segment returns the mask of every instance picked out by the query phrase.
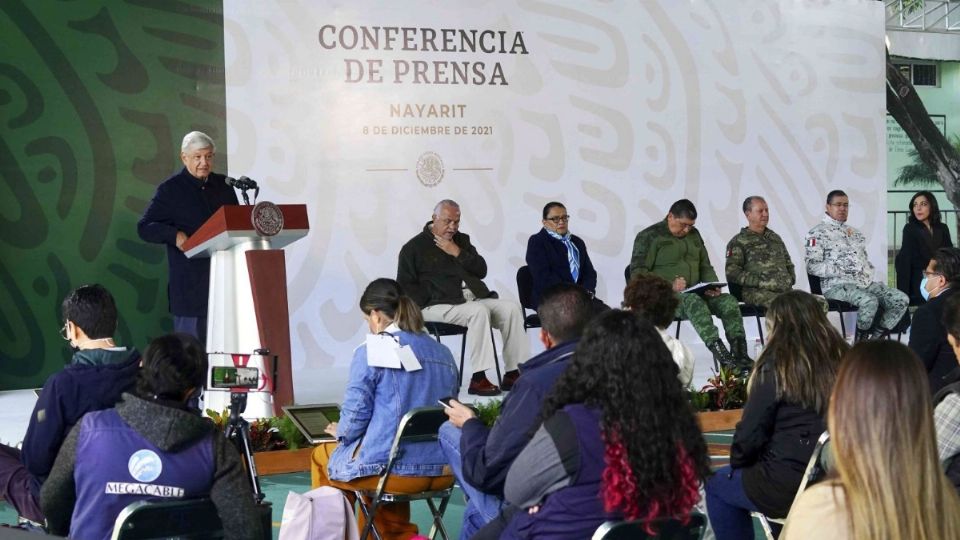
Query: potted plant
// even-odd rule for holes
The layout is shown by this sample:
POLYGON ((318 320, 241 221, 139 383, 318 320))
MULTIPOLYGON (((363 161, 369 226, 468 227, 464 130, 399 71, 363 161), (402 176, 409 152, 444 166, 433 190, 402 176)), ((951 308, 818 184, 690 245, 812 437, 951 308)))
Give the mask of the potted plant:
POLYGON ((733 430, 742 416, 742 408, 746 399, 747 380, 728 369, 721 367, 714 377, 708 379, 706 385, 698 391, 691 390, 690 395, 691 404, 698 413, 698 418, 703 432, 733 430))
MULTIPOLYGON (((310 466, 310 455, 313 449, 290 419, 284 416, 260 419, 249 423, 251 449, 258 474, 265 475, 307 471, 310 466)), ((229 411, 220 413, 208 409, 206 413, 222 431, 229 419, 229 411)))

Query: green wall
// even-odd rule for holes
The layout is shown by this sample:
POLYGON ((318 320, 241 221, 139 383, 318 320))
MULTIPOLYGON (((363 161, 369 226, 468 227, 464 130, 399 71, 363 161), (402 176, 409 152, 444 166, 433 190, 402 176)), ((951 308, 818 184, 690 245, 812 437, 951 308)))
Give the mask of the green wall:
MULTIPOLYGON (((222 7, 220 1, 185 2, 148 0, 63 2, 48 0, 3 0, 0 5, 0 175, 4 179, 0 188, 0 390, 38 386, 69 358, 70 351, 60 336, 60 302, 69 290, 84 283, 101 282, 115 295, 121 315, 118 342, 143 349, 150 338, 173 328, 167 311, 165 254, 162 246, 142 243, 136 233, 136 223, 157 184, 181 166, 178 159, 180 138, 193 128, 205 131, 226 149, 222 7)), ((217 169, 226 171, 226 155, 219 153, 217 169)))

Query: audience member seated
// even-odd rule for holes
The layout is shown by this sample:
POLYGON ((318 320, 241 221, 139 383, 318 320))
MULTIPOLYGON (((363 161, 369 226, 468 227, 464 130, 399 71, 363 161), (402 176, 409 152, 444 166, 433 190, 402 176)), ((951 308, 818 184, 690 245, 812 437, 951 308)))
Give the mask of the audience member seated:
POLYGON ((926 376, 920 363, 907 347, 897 342, 884 340, 856 344, 843 359, 830 401, 828 419, 835 475, 805 490, 790 513, 782 536, 783 540, 806 540, 820 538, 835 540, 938 539, 960 538, 960 500, 941 469, 937 459, 931 400, 926 376))
POLYGON ((933 399, 935 428, 937 437, 939 459, 951 482, 960 492, 960 430, 960 370, 956 363, 960 358, 960 295, 953 295, 945 303, 943 310, 942 324, 945 328, 947 339, 955 358, 954 370, 946 380, 947 384, 939 390, 933 399))
POLYGON ((827 195, 826 214, 822 221, 808 232, 806 240, 806 267, 808 273, 820 278, 823 295, 829 299, 848 302, 858 307, 857 322, 857 339, 876 339, 886 335, 899 324, 907 310, 909 302, 907 295, 878 281, 874 281, 874 268, 868 259, 865 236, 858 230, 846 224, 849 208, 849 199, 842 190, 834 190, 827 195))
POLYGON ((255 511, 252 487, 236 450, 209 420, 187 405, 187 401, 201 393, 207 374, 206 354, 197 339, 184 333, 158 337, 146 348, 137 384, 137 395, 125 393, 116 408, 87 413, 66 438, 50 474, 41 491, 41 502, 50 532, 79 539, 111 538, 115 520, 125 507, 136 501, 209 497, 214 503, 222 521, 226 538, 262 539, 260 522, 255 511))
POLYGON ((484 259, 471 244, 469 236, 459 231, 461 212, 458 203, 444 199, 435 207, 431 221, 424 226, 423 231, 405 244, 399 254, 397 280, 409 295, 423 310, 424 320, 456 324, 468 327, 466 348, 474 372, 467 393, 484 396, 499 395, 500 389, 486 378, 485 371, 494 367, 494 349, 490 334, 491 326, 500 330, 503 338, 503 354, 506 371, 502 383, 504 390, 510 390, 519 375, 517 364, 529 356, 529 342, 524 329, 522 308, 516 303, 498 299, 481 280, 487 275, 487 266, 484 259))
POLYGON ((595 294, 597 283, 597 275, 589 256, 584 241, 569 231, 569 215, 564 205, 559 202, 548 202, 543 209, 542 230, 531 236, 528 241, 525 259, 531 274, 533 284, 531 297, 534 309, 538 306, 543 292, 550 286, 561 283, 572 283, 581 286, 591 294, 595 294))
POLYGON ((765 200, 758 196, 750 196, 743 201, 742 209, 748 223, 727 245, 725 270, 726 278, 729 283, 739 284, 742 288, 742 302, 767 307, 777 295, 791 290, 795 282, 795 269, 785 245, 780 236, 767 226, 769 219, 769 209, 765 200))
MULTIPOLYGON (((379 278, 368 285, 359 303, 371 335, 388 333, 402 346, 411 348, 422 369, 410 370, 370 366, 367 344, 360 345, 354 352, 339 422, 330 424, 326 430, 338 440, 321 444, 313 450, 311 470, 313 488, 328 485, 342 490, 352 502, 354 489, 375 489, 389 458, 389 452, 402 417, 413 408, 438 405, 438 399, 457 394, 457 369, 450 351, 423 331, 424 325, 420 310, 393 279, 379 278)), ((395 463, 387 490, 394 493, 412 493, 449 487, 454 480, 438 443, 432 442, 412 445, 404 449, 395 463)), ((389 503, 378 506, 374 522, 383 539, 406 539, 418 532, 417 526, 410 522, 409 503, 389 503)), ((363 514, 358 513, 360 530, 364 528, 363 514)))
POLYGON ((557 378, 566 370, 583 330, 594 314, 594 308, 590 297, 584 289, 572 284, 561 283, 548 288, 544 292, 538 310, 541 320, 540 339, 547 350, 521 365, 521 377, 501 405, 501 413, 494 425, 489 429, 475 415, 471 409, 452 399, 446 412, 451 420, 442 426, 440 433, 441 445, 459 483, 469 498, 464 514, 464 521, 460 537, 464 540, 471 537, 478 529, 495 518, 501 510, 504 482, 510 465, 532 436, 545 398, 550 392, 557 378))
POLYGON ((927 302, 918 308, 912 321, 909 339, 909 347, 922 361, 928 373, 931 389, 934 394, 948 382, 944 379, 958 368, 956 357, 948 341, 947 332, 941 321, 944 314, 944 306, 960 287, 960 249, 950 247, 938 249, 923 272, 924 276, 919 285, 922 296, 927 302))
POLYGON ((117 327, 117 309, 112 295, 102 285, 84 285, 69 293, 62 303, 61 309, 64 322, 61 335, 76 351, 67 367, 47 378, 33 411, 20 449, 0 444, 0 498, 7 501, 21 516, 40 524, 45 520, 39 504, 40 488, 50 472, 64 439, 70 429, 85 413, 113 407, 123 392, 133 389, 139 367, 140 355, 134 348, 117 347, 112 337, 117 327))
POLYGON ((830 393, 843 355, 849 346, 828 321, 818 301, 809 293, 795 290, 781 294, 774 299, 767 313, 770 330, 766 346, 758 359, 749 383, 748 397, 731 446, 730 465, 719 469, 706 484, 706 503, 711 524, 718 540, 737 540, 754 537, 750 511, 757 511, 774 518, 786 517, 818 438, 825 429, 825 417, 830 393))
POLYGON ((623 308, 645 318, 653 324, 660 334, 679 369, 679 378, 685 387, 691 383, 695 364, 695 358, 691 350, 684 344, 666 332, 666 328, 672 323, 679 301, 669 282, 653 274, 640 274, 633 278, 624 290, 623 308))
POLYGON ((687 293, 681 292, 701 282, 718 282, 717 274, 712 266, 703 240, 695 225, 697 210, 691 201, 683 199, 673 203, 665 219, 641 231, 635 239, 630 267, 631 278, 647 271, 671 282, 673 289, 679 296, 678 316, 688 319, 710 351, 719 365, 739 371, 751 369, 753 363, 747 353, 746 339, 738 300, 716 288, 687 293), (730 347, 729 351, 719 337, 719 333, 712 320, 714 314, 721 319, 730 347))
POLYGON ((937 249, 945 247, 953 247, 949 229, 941 220, 941 213, 935 196, 930 191, 919 191, 910 200, 908 218, 902 229, 901 246, 895 258, 895 268, 897 280, 897 288, 909 296, 910 305, 922 305, 926 300, 920 292, 920 283, 928 263, 937 249))
POLYGON ((614 310, 598 316, 589 326, 567 370, 561 375, 542 409, 545 420, 508 470, 504 493, 510 506, 502 518, 488 524, 475 538, 523 538, 586 539, 606 520, 632 520, 679 516, 689 513, 699 499, 698 485, 709 471, 705 443, 683 389, 678 382, 678 369, 654 326, 629 312, 614 310))

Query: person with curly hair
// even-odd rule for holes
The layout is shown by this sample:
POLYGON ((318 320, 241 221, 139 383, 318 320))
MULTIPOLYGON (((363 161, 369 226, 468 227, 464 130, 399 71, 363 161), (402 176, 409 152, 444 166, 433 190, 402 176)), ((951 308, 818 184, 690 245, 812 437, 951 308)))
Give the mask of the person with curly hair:
POLYGON ((673 322, 676 309, 679 303, 679 299, 673 292, 671 284, 664 279, 653 274, 639 274, 630 280, 624 291, 623 308, 631 311, 645 318, 653 323, 678 366, 680 370, 679 378, 685 387, 691 383, 695 365, 695 358, 691 350, 684 344, 666 332, 666 328, 673 322))
POLYGON ((544 421, 508 471, 504 492, 511 510, 485 527, 473 538, 528 538, 587 539, 606 520, 644 520, 687 515, 699 499, 699 486, 709 471, 706 446, 691 407, 678 380, 678 368, 653 325, 632 313, 614 309, 598 316, 587 329, 567 370, 560 376, 541 413, 544 421), (643 390, 638 392, 637 381, 643 381, 643 390))
POLYGON ((790 513, 781 538, 788 540, 816 538, 872 540, 960 539, 960 499, 938 462, 933 410, 926 373, 917 357, 906 346, 894 341, 859 342, 844 358, 830 400, 828 423, 835 472, 826 480, 803 491, 790 513))
POLYGON ((719 470, 706 484, 706 503, 711 524, 718 540, 753 538, 753 526, 750 511, 758 511, 773 518, 782 518, 787 515, 816 442, 825 428, 824 419, 831 390, 843 355, 849 346, 829 322, 815 297, 803 291, 793 290, 777 296, 771 303, 766 317, 770 329, 766 346, 757 361, 748 384, 748 397, 731 446, 730 465, 719 470))

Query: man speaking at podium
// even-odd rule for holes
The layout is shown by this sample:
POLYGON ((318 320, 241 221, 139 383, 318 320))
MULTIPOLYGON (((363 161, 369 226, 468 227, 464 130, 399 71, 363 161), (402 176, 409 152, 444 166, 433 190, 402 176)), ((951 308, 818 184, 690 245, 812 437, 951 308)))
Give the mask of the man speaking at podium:
POLYGON ((216 148, 212 139, 202 132, 192 131, 183 138, 180 156, 185 168, 160 184, 138 224, 138 234, 144 241, 166 245, 169 274, 168 295, 169 309, 174 319, 174 331, 193 335, 206 344, 209 275, 210 258, 188 259, 183 252, 183 244, 206 220, 222 206, 239 204, 234 189, 226 184, 225 176, 212 172, 216 148))

